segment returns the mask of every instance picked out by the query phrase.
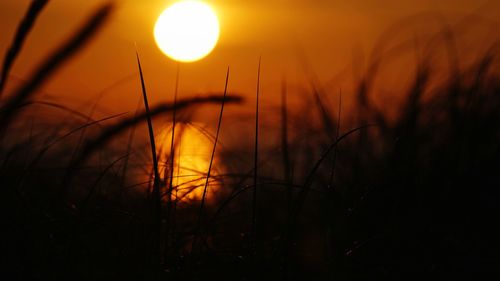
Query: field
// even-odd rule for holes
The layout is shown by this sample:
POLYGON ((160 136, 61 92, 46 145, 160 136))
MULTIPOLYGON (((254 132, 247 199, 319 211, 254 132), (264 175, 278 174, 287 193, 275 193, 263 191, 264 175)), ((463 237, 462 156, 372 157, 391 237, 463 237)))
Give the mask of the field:
POLYGON ((3 63, 0 98, 0 181, 3 222, 2 239, 4 276, 13 276, 7 280, 272 280, 480 280, 487 275, 498 276, 500 259, 497 223, 500 204, 500 83, 498 47, 493 38, 487 48, 474 54, 475 59, 466 63, 454 52, 462 47, 453 41, 455 30, 444 28, 417 48, 414 44, 397 46, 385 52, 390 55, 375 55, 352 92, 328 92, 312 81, 313 88, 294 100, 288 95, 288 80, 284 82, 272 115, 262 109, 260 86, 261 71, 257 68, 255 94, 250 100, 227 90, 233 71, 229 68, 220 92, 186 98, 175 98, 169 103, 152 103, 148 98, 148 73, 141 63, 141 51, 136 52, 137 75, 133 77, 141 87, 137 112, 126 112, 95 119, 94 114, 99 111, 99 97, 76 109, 42 97, 39 90, 66 63, 88 43, 110 16, 114 6, 105 5, 91 16, 84 26, 50 55, 12 92, 3 91, 9 72, 46 1, 34 1, 20 26, 3 63), (402 82, 399 100, 386 110, 373 88, 388 57, 411 54, 415 48, 421 52, 410 69, 400 69, 414 78, 402 82), (243 108, 252 115, 226 115, 227 109, 243 108), (199 114, 210 114, 211 124, 200 124, 199 114), (223 136, 236 141, 226 143, 219 140, 223 136), (436 67, 443 59, 447 68, 436 67))

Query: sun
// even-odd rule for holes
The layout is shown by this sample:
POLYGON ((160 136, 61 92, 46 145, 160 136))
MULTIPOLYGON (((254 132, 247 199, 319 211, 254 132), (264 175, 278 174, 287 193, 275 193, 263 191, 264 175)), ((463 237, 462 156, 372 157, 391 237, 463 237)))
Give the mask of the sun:
POLYGON ((194 1, 190 0, 176 3, 167 8, 159 17, 155 25, 154 32, 155 41, 162 52, 172 59, 177 61, 186 62, 193 62, 201 59, 210 54, 218 42, 220 30, 219 22, 216 14, 212 8, 207 4, 200 1, 194 1))

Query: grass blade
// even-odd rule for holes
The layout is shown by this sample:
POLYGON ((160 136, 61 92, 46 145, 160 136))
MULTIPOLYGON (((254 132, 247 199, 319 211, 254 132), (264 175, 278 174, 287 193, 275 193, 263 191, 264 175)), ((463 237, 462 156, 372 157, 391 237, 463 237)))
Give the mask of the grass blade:
MULTIPOLYGON (((206 195, 210 178, 212 165, 213 165, 213 161, 219 137, 225 103, 225 99, 227 95, 227 90, 229 78, 230 70, 228 66, 227 71, 225 85, 223 100, 222 100, 218 123, 214 144, 210 160, 208 169, 205 183, 199 210, 198 216, 197 231, 197 235, 199 236, 201 230, 201 226, 203 214, 204 207, 206 199, 206 195)), ((195 250, 196 243, 193 246, 193 250, 195 250)), ((196 236, 194 242, 197 242, 196 236)))
POLYGON ((160 259, 160 253, 161 243, 160 239, 161 231, 161 205, 160 182, 160 177, 158 165, 158 161, 156 153, 156 145, 154 137, 154 132, 147 95, 145 83, 142 69, 138 52, 136 51, 137 62, 139 70, 140 78, 145 110, 151 149, 153 165, 154 174, 153 185, 152 197, 153 205, 152 213, 153 225, 153 257, 154 261, 159 263, 160 259))
POLYGON ((258 185, 258 151, 259 145, 258 147, 259 131, 259 105, 260 85, 261 63, 261 58, 259 58, 258 71, 257 76, 256 99, 256 108, 255 131, 255 137, 254 160, 254 165, 253 186, 254 184, 252 199, 252 220, 251 229, 254 246, 255 254, 257 251, 257 199, 258 191, 257 193, 258 185))
POLYGON ((169 168, 170 170, 169 181, 169 185, 167 195, 167 204, 166 227, 166 245, 169 246, 170 226, 170 221, 172 213, 172 197, 173 189, 174 171, 175 149, 175 138, 176 120, 177 116, 176 115, 177 111, 175 108, 177 102, 179 82, 180 70, 180 63, 177 63, 176 81, 175 85, 174 96, 174 108, 172 114, 172 130, 170 152, 170 164, 169 168))
POLYGON ((20 87, 5 104, 3 110, 0 114, 0 128, 4 128, 8 125, 10 121, 15 115, 18 107, 31 97, 36 90, 62 66, 62 64, 72 57, 88 43, 93 36, 98 32, 109 17, 114 6, 110 2, 97 10, 90 18, 68 41, 64 43, 58 48, 35 70, 33 75, 29 78, 27 83, 20 87))
POLYGON ((33 27, 38 16, 43 9, 49 1, 47 0, 34 0, 31 4, 26 13, 23 19, 21 20, 14 38, 5 56, 1 73, 0 80, 0 96, 1 98, 8 77, 12 66, 15 60, 21 51, 25 41, 30 32, 33 27))

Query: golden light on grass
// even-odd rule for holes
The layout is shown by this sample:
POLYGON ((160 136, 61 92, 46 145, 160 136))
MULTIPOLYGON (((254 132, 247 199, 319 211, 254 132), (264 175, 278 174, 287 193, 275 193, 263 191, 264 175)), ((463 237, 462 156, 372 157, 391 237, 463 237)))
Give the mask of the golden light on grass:
POLYGON ((160 16, 157 21, 154 30, 154 36, 157 44, 161 51, 174 60, 184 62, 193 62, 201 59, 208 55, 216 46, 219 36, 220 31, 219 22, 216 14, 212 8, 207 4, 203 2, 189 0, 176 3, 167 8, 160 16))
MULTIPOLYGON (((176 125, 175 141, 174 176, 173 185, 174 189, 172 198, 182 202, 196 201, 201 200, 205 183, 213 146, 213 141, 204 130, 200 126, 180 123, 176 125)), ((168 154, 170 148, 171 136, 171 129, 159 137, 160 144, 164 147, 157 149, 162 152, 160 157, 165 164, 162 172, 169 168, 168 162, 170 158, 168 154)), ((212 169, 210 183, 207 193, 207 199, 210 199, 219 184, 215 182, 215 178, 222 173, 224 169, 218 161, 217 157, 215 157, 212 169)))

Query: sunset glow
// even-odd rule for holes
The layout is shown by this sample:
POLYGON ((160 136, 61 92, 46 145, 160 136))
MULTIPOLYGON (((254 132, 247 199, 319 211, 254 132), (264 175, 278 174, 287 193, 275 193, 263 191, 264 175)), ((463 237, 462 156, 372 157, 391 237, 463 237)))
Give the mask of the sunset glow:
POLYGON ((173 280, 409 280, 479 280, 498 272, 500 247, 494 221, 500 212, 500 28, 500 0, 354 0, 350 1, 262 0, 67 0, 0 0, 0 196, 4 214, 2 280, 173 280))
POLYGON ((219 36, 219 23, 216 15, 212 8, 203 2, 197 1, 184 1, 175 4, 166 9, 157 20, 154 31, 155 40, 159 48, 169 57, 175 60, 183 62, 191 62, 199 60, 208 55, 216 46, 219 36))
MULTIPOLYGON (((213 147, 213 143, 204 130, 200 125, 177 124, 175 138, 174 177, 173 185, 174 191, 172 198, 181 202, 188 202, 201 200, 203 193, 208 168, 213 147)), ((171 130, 167 130, 160 138, 163 148, 159 147, 159 152, 164 151, 161 156, 165 163, 169 163, 169 157, 171 138, 171 130)), ((217 184, 216 184, 213 177, 221 174, 223 167, 220 162, 212 171, 206 196, 209 201, 212 196, 217 184)), ((219 162, 217 157, 213 161, 219 162)), ((164 169, 169 169, 167 164, 164 169)))

